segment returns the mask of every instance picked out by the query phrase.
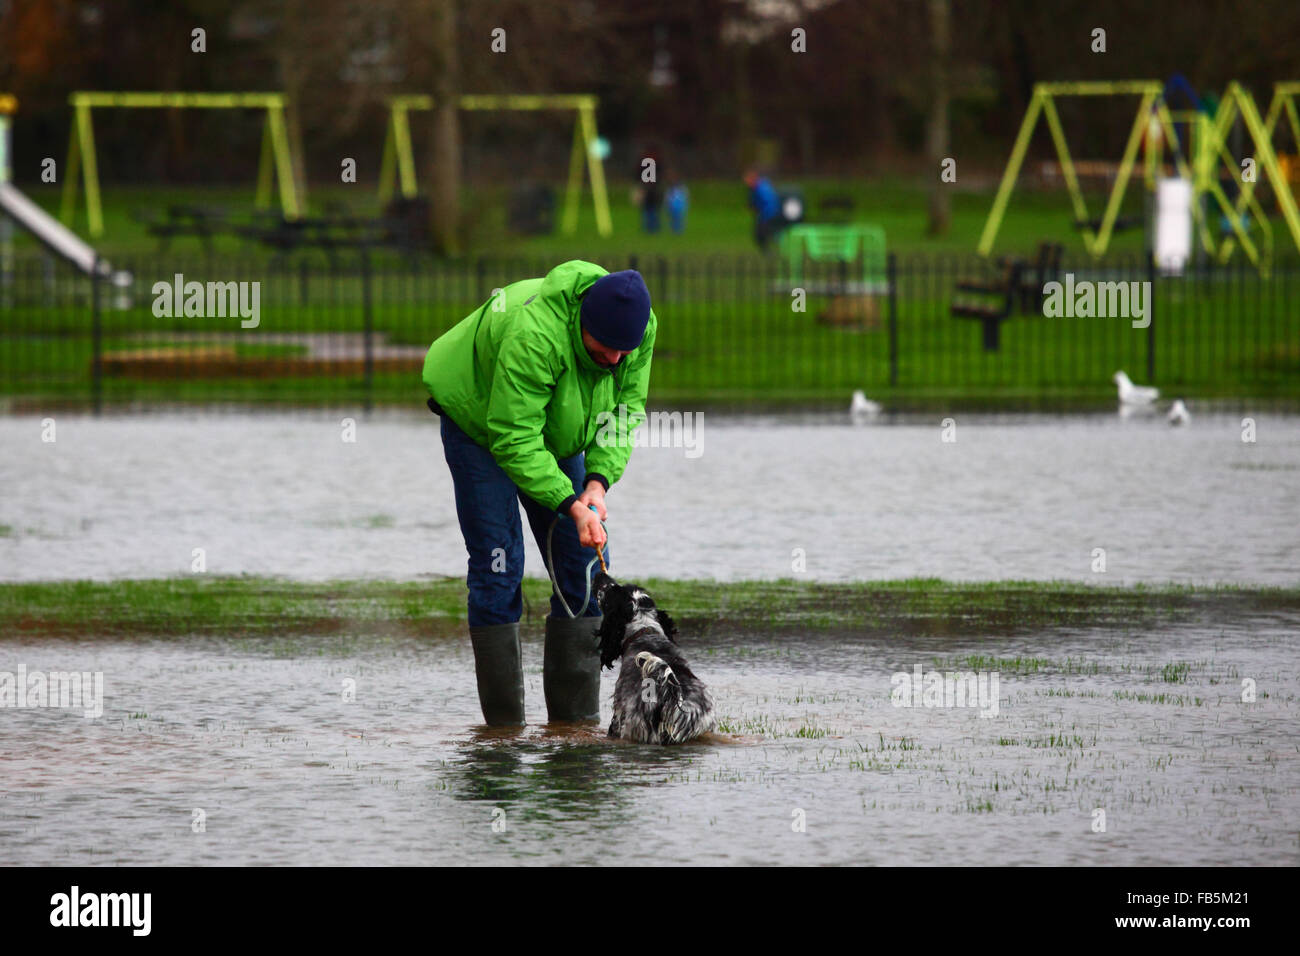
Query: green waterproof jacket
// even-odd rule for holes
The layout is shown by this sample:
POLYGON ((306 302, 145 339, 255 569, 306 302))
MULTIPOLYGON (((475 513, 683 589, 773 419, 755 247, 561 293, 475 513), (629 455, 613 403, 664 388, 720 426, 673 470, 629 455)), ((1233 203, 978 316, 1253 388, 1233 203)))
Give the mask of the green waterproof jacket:
POLYGON ((582 343, 579 308, 583 295, 607 270, 589 262, 574 260, 557 265, 544 277, 512 283, 432 343, 424 362, 423 381, 436 406, 478 444, 489 450, 500 467, 525 494, 549 508, 564 514, 575 497, 572 484, 556 461, 585 451, 586 481, 596 477, 607 488, 622 476, 632 449, 632 431, 643 419, 658 319, 652 310, 642 343, 610 370, 600 367, 582 343))

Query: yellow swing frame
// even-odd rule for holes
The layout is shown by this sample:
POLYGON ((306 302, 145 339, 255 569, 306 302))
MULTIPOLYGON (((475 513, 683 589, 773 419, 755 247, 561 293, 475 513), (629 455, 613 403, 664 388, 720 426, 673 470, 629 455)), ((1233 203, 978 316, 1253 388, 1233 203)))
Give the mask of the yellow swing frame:
MULTIPOLYGON (((1046 120, 1057 154, 1076 220, 1085 222, 1090 218, 1053 98, 1064 96, 1140 96, 1140 101, 1099 228, 1095 233, 1086 225, 1081 229, 1085 246, 1094 259, 1105 254, 1118 216, 1121 203, 1134 168, 1138 149, 1153 109, 1166 136, 1172 141, 1176 140, 1169 112, 1161 98, 1163 87, 1158 81, 1106 81, 1067 83, 1036 83, 992 208, 976 249, 983 257, 990 254, 1040 114, 1046 120)), ((1190 176, 1185 163, 1178 159, 1180 174, 1190 176)))
MULTIPOLYGON (((1299 249, 1300 245, 1300 230, 1292 223, 1297 214, 1297 206, 1293 190, 1282 170, 1272 145, 1281 116, 1285 112, 1294 142, 1300 147, 1300 118, 1294 98, 1300 93, 1300 82, 1279 82, 1274 85, 1272 99, 1267 113, 1261 125, 1253 100, 1249 100, 1249 112, 1242 108, 1242 117, 1249 129, 1253 121, 1258 129, 1250 129, 1259 151, 1259 143, 1264 144, 1276 170, 1276 176, 1272 180, 1277 200, 1299 249)), ((1239 215, 1248 207, 1258 211, 1259 220, 1267 227, 1267 221, 1253 195, 1258 179, 1258 173, 1254 181, 1243 183, 1235 204, 1235 212, 1239 215)), ((1226 135, 1235 116, 1230 113, 1223 116, 1221 135, 1226 135)), ((1250 95, 1234 82, 1229 88, 1237 87, 1235 99, 1250 95)), ((1230 238, 1224 241, 1231 255, 1230 238)), ((1220 104, 1220 114, 1224 113, 1224 104, 1220 104)), ((1216 126, 1221 126, 1217 115, 1216 126)))
POLYGON ((266 111, 266 122, 263 133, 255 205, 259 210, 270 206, 274 180, 278 180, 280 205, 286 219, 300 218, 306 200, 298 195, 293 175, 292 156, 285 115, 286 96, 276 93, 226 93, 92 92, 80 91, 70 94, 69 101, 74 111, 67 164, 65 168, 60 217, 65 225, 72 226, 77 199, 79 171, 84 183, 89 234, 96 237, 103 234, 103 218, 91 112, 95 108, 160 108, 261 109, 266 111))
MULTIPOLYGON (((1204 194, 1212 195, 1232 225, 1235 238, 1227 237, 1217 248, 1197 200, 1193 208, 1203 245, 1222 262, 1229 258, 1238 242, 1255 265, 1267 270, 1271 251, 1271 228, 1253 196, 1253 184, 1245 182, 1236 203, 1229 202, 1219 186, 1214 171, 1219 158, 1240 174, 1225 146, 1225 138, 1239 112, 1255 144, 1258 163, 1278 191, 1278 201, 1296 246, 1300 250, 1300 214, 1271 147, 1271 137, 1249 93, 1235 81, 1229 84, 1213 120, 1199 113, 1191 117, 1195 131, 1192 169, 1178 152, 1174 154, 1177 174, 1192 181, 1194 201, 1204 194), (1245 231, 1241 214, 1248 207, 1255 210, 1265 237, 1266 248, 1262 256, 1245 231)), ((1053 100, 1057 96, 1094 96, 1137 95, 1141 99, 1099 229, 1095 233, 1086 226, 1083 231, 1084 246, 1095 259, 1105 254, 1147 125, 1153 114, 1169 143, 1178 143, 1173 116, 1162 99, 1163 86, 1157 81, 1037 83, 977 248, 981 256, 990 254, 1040 113, 1047 121, 1077 220, 1088 220, 1087 208, 1053 100)), ((1152 188, 1161 161, 1158 149, 1147 151, 1145 173, 1147 188, 1152 188)), ((1276 92, 1274 106, 1270 111, 1274 124, 1281 109, 1276 92)))
MULTIPOLYGON (((572 235, 576 232, 582 186, 584 160, 591 183, 597 229, 600 236, 607 237, 613 233, 601 158, 596 154, 597 133, 595 115, 598 98, 591 95, 481 95, 469 94, 459 97, 458 105, 461 110, 575 110, 576 115, 561 229, 564 234, 572 235)), ((433 96, 419 94, 394 96, 389 102, 390 116, 383 150, 379 181, 379 200, 382 205, 393 199, 395 178, 404 198, 414 198, 418 192, 409 120, 409 111, 434 109, 433 96)))

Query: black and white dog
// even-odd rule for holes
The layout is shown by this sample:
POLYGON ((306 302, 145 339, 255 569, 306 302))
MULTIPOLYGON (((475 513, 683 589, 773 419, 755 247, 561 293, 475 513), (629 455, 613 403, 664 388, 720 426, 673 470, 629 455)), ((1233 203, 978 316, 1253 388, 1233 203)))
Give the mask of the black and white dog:
POLYGON ((601 666, 612 669, 615 661, 622 660, 614 695, 614 713, 608 736, 643 743, 681 744, 715 729, 717 721, 711 696, 703 683, 693 674, 674 641, 678 629, 669 614, 657 608, 648 593, 635 585, 621 585, 602 572, 593 581, 594 594, 604 618, 596 634, 600 642, 601 666))

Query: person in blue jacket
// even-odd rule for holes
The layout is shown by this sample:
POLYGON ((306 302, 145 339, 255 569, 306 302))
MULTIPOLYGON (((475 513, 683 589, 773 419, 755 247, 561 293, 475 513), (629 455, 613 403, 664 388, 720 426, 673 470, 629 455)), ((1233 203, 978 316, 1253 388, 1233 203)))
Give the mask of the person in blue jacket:
POLYGON ((749 204, 755 211, 755 239, 760 249, 765 251, 770 240, 780 231, 782 224, 779 196, 767 177, 761 175, 754 170, 749 170, 745 175, 744 180, 749 189, 749 204))
POLYGON ((666 198, 666 204, 669 212, 671 229, 674 234, 680 234, 684 232, 686 215, 689 204, 689 195, 687 187, 675 176, 671 181, 666 198))

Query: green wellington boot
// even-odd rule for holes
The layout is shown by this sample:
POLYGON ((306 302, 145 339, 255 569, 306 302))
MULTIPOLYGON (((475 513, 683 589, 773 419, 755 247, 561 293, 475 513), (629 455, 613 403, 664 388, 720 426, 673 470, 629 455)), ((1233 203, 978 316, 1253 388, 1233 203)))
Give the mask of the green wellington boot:
POLYGON ((498 625, 471 627, 470 633, 474 654, 479 699, 485 721, 489 725, 524 725, 524 691, 518 623, 498 625))
POLYGON ((543 671, 543 685, 549 721, 600 720, 599 695, 600 687, 598 642, 594 632, 601 622, 601 617, 560 618, 548 616, 546 620, 543 671))

